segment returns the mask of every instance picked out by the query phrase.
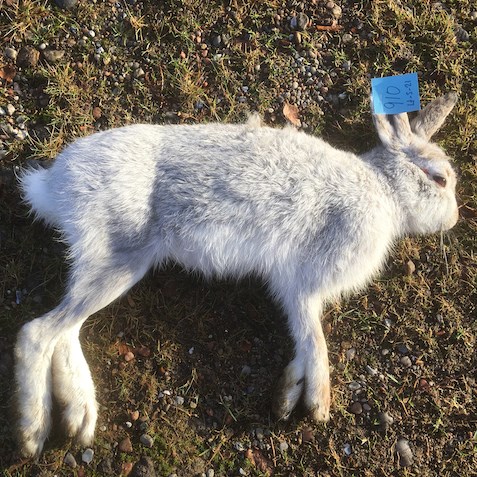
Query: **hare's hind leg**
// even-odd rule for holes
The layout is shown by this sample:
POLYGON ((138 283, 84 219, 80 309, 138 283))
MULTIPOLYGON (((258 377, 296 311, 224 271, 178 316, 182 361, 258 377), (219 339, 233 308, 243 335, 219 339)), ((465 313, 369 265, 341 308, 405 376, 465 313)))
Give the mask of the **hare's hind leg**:
POLYGON ((274 412, 280 419, 286 419, 295 407, 302 394, 304 398, 304 404, 311 413, 314 419, 320 421, 325 421, 329 420, 330 400, 330 390, 329 369, 327 347, 321 324, 322 301, 318 294, 297 299, 287 307, 290 330, 295 342, 295 357, 286 368, 278 384, 278 389, 274 402, 274 412))
POLYGON ((83 442, 91 442, 96 419, 96 403, 93 385, 87 364, 82 353, 77 336, 82 323, 92 314, 106 306, 133 286, 146 272, 150 265, 149 256, 137 254, 121 262, 114 257, 95 257, 91 260, 79 259, 73 264, 73 270, 66 296, 59 306, 47 314, 24 325, 19 334, 15 351, 15 372, 17 388, 17 402, 19 414, 18 431, 21 450, 25 456, 33 456, 39 454, 48 435, 51 425, 51 410, 53 393, 65 408, 64 421, 69 432, 77 434, 83 442))

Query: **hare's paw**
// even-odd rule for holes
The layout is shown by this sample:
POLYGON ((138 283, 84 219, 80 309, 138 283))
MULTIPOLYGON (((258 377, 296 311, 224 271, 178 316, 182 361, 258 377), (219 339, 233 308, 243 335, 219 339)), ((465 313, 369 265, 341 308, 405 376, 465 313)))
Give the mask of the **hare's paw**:
POLYGON ((295 359, 289 363, 278 382, 276 392, 273 401, 273 412, 278 418, 286 420, 292 412, 301 396, 304 386, 304 378, 305 368, 302 362, 295 359))
POLYGON ((97 405, 94 395, 89 400, 79 399, 75 398, 68 403, 63 412, 63 417, 62 421, 68 435, 75 438, 81 446, 87 446, 93 444, 97 415, 97 405))
POLYGON ((304 405, 309 411, 312 417, 315 421, 324 422, 328 421, 330 417, 330 412, 331 398, 329 372, 328 361, 326 357, 326 360, 321 360, 317 362, 309 363, 305 379, 306 381, 304 395, 304 405))
POLYGON ((51 400, 47 399, 43 399, 34 403, 30 400, 29 404, 19 403, 19 411, 20 417, 17 426, 17 438, 20 452, 23 457, 34 457, 40 455, 51 428, 51 418, 50 414, 51 404, 51 400))
POLYGON ((15 396, 17 408, 17 435, 20 451, 26 458, 38 455, 41 451, 51 428, 51 410, 52 406, 51 385, 51 362, 52 346, 43 337, 44 324, 39 320, 35 320, 24 325, 19 334, 15 349, 15 370, 16 392, 15 396))
POLYGON ((95 397, 95 389, 89 368, 86 362, 76 334, 63 335, 56 345, 52 360, 53 392, 62 409, 62 422, 68 436, 74 437, 83 445, 90 445, 94 438, 94 433, 97 417, 97 403, 95 397))

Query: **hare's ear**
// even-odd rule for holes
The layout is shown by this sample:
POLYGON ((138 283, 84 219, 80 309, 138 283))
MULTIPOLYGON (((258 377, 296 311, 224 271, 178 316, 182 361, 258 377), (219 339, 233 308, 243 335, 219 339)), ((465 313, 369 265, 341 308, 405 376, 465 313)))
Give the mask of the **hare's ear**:
POLYGON ((386 148, 394 149, 409 145, 411 141, 412 133, 407 113, 399 113, 401 114, 390 115, 374 114, 373 117, 374 123, 379 137, 381 141, 386 148))
POLYGON ((457 101, 458 97, 456 93, 451 92, 432 101, 423 109, 419 113, 413 120, 411 123, 412 131, 417 135, 426 139, 429 139, 437 132, 444 122, 446 118, 453 108, 457 101))

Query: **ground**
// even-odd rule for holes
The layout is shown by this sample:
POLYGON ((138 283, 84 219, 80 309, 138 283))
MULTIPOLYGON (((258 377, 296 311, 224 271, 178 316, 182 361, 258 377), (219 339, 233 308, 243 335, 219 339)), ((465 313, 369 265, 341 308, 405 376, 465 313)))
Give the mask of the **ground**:
POLYGON ((148 455, 157 475, 198 476, 477 476, 477 411, 476 305, 477 73, 476 68, 477 10, 470 0, 424 1, 278 1, 86 1, 53 1, 41 0, 0 0, 0 442, 0 469, 5 476, 43 476, 150 475, 132 466, 148 455), (333 405, 330 423, 314 424, 301 409, 287 422, 277 422, 269 410, 275 384, 293 352, 282 311, 270 300, 262 283, 252 278, 240 282, 206 281, 172 266, 152 273, 124 297, 90 318, 82 329, 81 341, 97 387, 100 414, 92 458, 61 434, 60 423, 37 462, 20 458, 15 446, 12 358, 16 333, 22 324, 52 308, 60 300, 67 270, 59 237, 29 217, 16 188, 16 173, 27 164, 50 161, 68 142, 97 130, 137 122, 165 122, 242 121, 250 111, 258 111, 268 125, 283 126, 287 121, 340 147, 360 152, 375 144, 369 105, 370 78, 418 71, 422 104, 450 90, 458 92, 460 101, 436 139, 453 158, 459 178, 460 223, 448 233, 424 238, 407 238, 395 246, 383 274, 361 293, 330 305, 323 320, 330 354, 333 405))

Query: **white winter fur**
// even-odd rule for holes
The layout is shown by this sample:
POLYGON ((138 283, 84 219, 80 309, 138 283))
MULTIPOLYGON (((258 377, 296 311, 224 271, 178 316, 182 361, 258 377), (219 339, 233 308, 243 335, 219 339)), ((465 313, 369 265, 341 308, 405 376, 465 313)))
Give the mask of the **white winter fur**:
POLYGON ((361 156, 335 149, 323 141, 290 128, 276 129, 261 127, 256 116, 244 125, 207 124, 191 126, 164 126, 138 125, 102 132, 74 142, 60 154, 50 169, 26 171, 20 182, 24 197, 36 215, 58 228, 70 248, 71 272, 65 298, 55 309, 21 328, 16 348, 16 376, 19 411, 19 441, 24 455, 38 455, 50 430, 52 396, 64 407, 63 421, 68 433, 84 444, 92 443, 97 413, 94 386, 77 337, 83 321, 131 288, 150 268, 171 260, 209 276, 241 276, 252 273, 262 276, 287 315, 296 350, 295 357, 284 371, 273 408, 281 419, 288 416, 301 396, 317 421, 329 419, 330 393, 327 349, 320 318, 326 302, 363 287, 381 267, 393 242, 405 234, 438 232, 456 224, 455 175, 443 150, 428 142, 428 137, 440 126, 456 101, 451 93, 428 106, 415 121, 419 136, 412 131, 407 115, 374 117, 382 145, 361 156))

